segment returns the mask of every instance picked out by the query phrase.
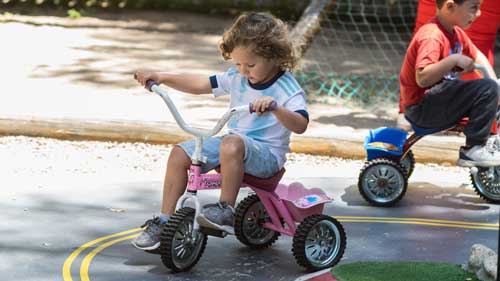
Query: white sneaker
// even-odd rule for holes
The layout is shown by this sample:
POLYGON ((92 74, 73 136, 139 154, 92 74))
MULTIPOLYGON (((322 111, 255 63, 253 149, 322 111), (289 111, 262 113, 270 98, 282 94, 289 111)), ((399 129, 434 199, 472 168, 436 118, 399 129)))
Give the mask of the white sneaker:
POLYGON ((484 144, 486 145, 476 145, 467 150, 461 147, 459 153, 459 158, 457 161, 457 166, 468 167, 477 167, 475 166, 484 167, 489 167, 500 166, 500 151, 496 150, 490 145, 484 144))
POLYGON ((404 115, 404 113, 399 113, 397 118, 396 121, 396 127, 405 131, 408 132, 412 130, 411 124, 408 122, 404 115))

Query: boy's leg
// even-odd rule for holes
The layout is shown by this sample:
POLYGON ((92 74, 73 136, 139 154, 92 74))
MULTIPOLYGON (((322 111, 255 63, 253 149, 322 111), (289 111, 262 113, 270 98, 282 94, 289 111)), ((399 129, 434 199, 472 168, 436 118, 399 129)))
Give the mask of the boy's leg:
POLYGON ((157 249, 160 245, 161 226, 166 223, 168 218, 173 214, 178 198, 184 193, 187 182, 187 171, 191 163, 190 159, 180 147, 174 146, 168 158, 167 167, 163 189, 163 197, 161 213, 160 217, 155 217, 147 221, 142 227, 146 227, 143 232, 132 241, 132 244, 136 247, 143 250, 152 250, 157 249))
MULTIPOLYGON (((153 250, 159 247, 160 241, 161 226, 168 221, 164 220, 174 213, 177 202, 184 192, 187 184, 187 172, 191 164, 190 155, 192 155, 195 149, 195 141, 191 140, 174 146, 169 156, 163 188, 162 215, 147 221, 143 227, 146 226, 145 230, 137 238, 132 241, 133 245, 140 249, 147 250, 153 250)), ((201 166, 203 172, 207 172, 215 167, 219 166, 219 146, 221 141, 221 137, 205 138, 202 149, 203 155, 207 156, 208 161, 201 166)))
POLYGON ((410 120, 419 126, 429 128, 434 128, 452 126, 458 122, 461 118, 468 116, 469 121, 464 131, 467 148, 474 148, 470 150, 461 149, 460 154, 459 165, 473 166, 493 166, 500 165, 500 155, 496 155, 486 147, 484 145, 490 134, 490 130, 496 113, 498 101, 498 88, 494 80, 484 79, 479 80, 463 81, 459 80, 449 81, 444 81, 430 89, 419 104, 407 107, 405 113, 410 120))
POLYGON ((498 98, 491 89, 491 84, 486 80, 474 80, 468 81, 455 80, 451 81, 444 81, 432 87, 424 97, 420 103, 405 108, 405 116, 419 127, 428 128, 435 128, 452 126, 465 117, 470 117, 471 122, 468 123, 468 128, 464 132, 468 138, 479 139, 483 142, 487 139, 496 110, 496 101, 498 98))
POLYGON ((209 204, 205 206, 203 211, 198 218, 199 224, 205 226, 223 230, 229 233, 233 233, 234 215, 234 205, 242 180, 243 174, 247 173, 257 177, 266 178, 270 177, 279 171, 278 162, 267 146, 248 137, 235 135, 230 135, 225 138, 221 147, 221 171, 223 180, 220 201, 215 204, 209 204), (228 177, 225 182, 226 176, 228 177))
POLYGON ((188 174, 187 174, 191 164, 191 160, 183 150, 175 145, 171 152, 167 163, 167 167, 164 180, 162 204, 161 213, 169 216, 173 214, 178 200, 185 191, 187 184, 188 174))
POLYGON ((225 231, 230 234, 234 234, 234 206, 241 184, 243 178, 244 168, 245 144, 239 135, 233 134, 224 137, 220 145, 220 165, 222 181, 221 192, 219 202, 205 205, 197 220, 200 225, 225 231))
POLYGON ((244 171, 245 144, 239 135, 233 134, 225 137, 222 142, 220 148, 220 156, 222 184, 220 199, 221 202, 226 202, 233 207, 234 207, 237 196, 242 182, 244 171))

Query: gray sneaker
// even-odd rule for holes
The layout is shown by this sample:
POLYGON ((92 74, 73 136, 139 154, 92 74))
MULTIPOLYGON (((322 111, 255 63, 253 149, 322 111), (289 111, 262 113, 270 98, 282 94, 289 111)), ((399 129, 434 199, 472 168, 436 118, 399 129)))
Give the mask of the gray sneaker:
POLYGON ((467 150, 462 147, 460 148, 459 157, 457 164, 458 166, 467 167, 477 167, 475 166, 483 167, 487 167, 500 166, 500 152, 491 145, 485 144, 487 145, 476 145, 467 150))
POLYGON ((141 227, 146 227, 141 234, 132 241, 132 245, 139 249, 144 250, 154 250, 160 247, 160 238, 162 226, 166 224, 161 222, 160 218, 155 216, 151 219, 145 222, 141 227))
POLYGON ((202 210, 200 215, 196 218, 199 225, 205 227, 212 228, 224 231, 230 234, 234 234, 234 209, 228 203, 224 202, 217 202, 219 203, 205 205, 202 210))

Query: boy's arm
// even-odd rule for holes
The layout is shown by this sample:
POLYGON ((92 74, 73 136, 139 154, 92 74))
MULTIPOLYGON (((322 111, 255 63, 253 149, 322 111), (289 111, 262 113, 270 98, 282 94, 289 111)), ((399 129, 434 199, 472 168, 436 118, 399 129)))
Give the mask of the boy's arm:
POLYGON ((272 111, 276 118, 282 123, 284 127, 295 133, 300 134, 304 133, 307 128, 309 121, 302 115, 296 112, 291 111, 282 106, 278 106, 275 110, 272 111))
MULTIPOLYGON (((284 127, 295 133, 300 134, 304 133, 307 128, 309 122, 308 118, 297 112, 292 111, 284 106, 277 106, 272 112, 278 120, 282 123, 284 127)), ((258 115, 264 114, 265 110, 269 108, 273 102, 275 102, 274 98, 270 96, 265 96, 258 98, 252 102, 253 111, 258 115)), ((301 97, 301 99, 305 102, 305 97, 301 97)), ((301 96, 296 96, 297 99, 301 96)), ((306 111, 306 116, 308 115, 306 111)))
POLYGON ((170 87, 183 92, 199 95, 200 94, 208 94, 212 92, 212 89, 209 78, 205 75, 187 74, 158 73, 158 82, 162 83, 170 87))
POLYGON ((474 62, 472 58, 463 55, 457 54, 453 54, 443 59, 436 63, 428 65, 423 68, 416 69, 416 81, 418 85, 422 88, 427 88, 433 85, 442 80, 444 76, 450 72, 453 68, 457 67, 466 73, 470 72, 474 70, 474 62))
POLYGON ((475 63, 477 63, 483 65, 486 69, 488 71, 489 75, 491 78, 496 80, 497 78, 497 77, 494 70, 490 64, 487 58, 482 52, 478 50, 476 56, 475 63))
POLYGON ((203 75, 185 74, 177 74, 156 72, 139 70, 135 72, 134 77, 141 85, 146 86, 146 82, 149 80, 152 80, 159 84, 164 84, 177 90, 188 93, 195 94, 206 94, 211 93, 212 89, 209 77, 203 75))

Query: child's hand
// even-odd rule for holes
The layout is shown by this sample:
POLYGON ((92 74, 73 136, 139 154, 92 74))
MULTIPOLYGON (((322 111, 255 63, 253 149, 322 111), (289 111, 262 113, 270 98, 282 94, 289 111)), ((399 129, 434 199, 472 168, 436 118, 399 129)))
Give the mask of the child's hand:
POLYGON ((146 83, 148 80, 152 80, 158 84, 160 84, 159 78, 159 74, 155 72, 146 71, 142 71, 140 70, 135 72, 134 77, 142 86, 146 87, 146 83))
POLYGON ((457 53, 456 66, 454 67, 458 68, 465 73, 468 73, 474 71, 475 67, 474 66, 474 60, 471 58, 470 57, 458 54, 457 53))
POLYGON ((253 112, 254 110, 258 116, 259 114, 259 116, 265 113, 267 109, 269 109, 271 105, 274 101, 275 104, 275 100, 272 97, 266 96, 258 98, 252 103, 253 112))

